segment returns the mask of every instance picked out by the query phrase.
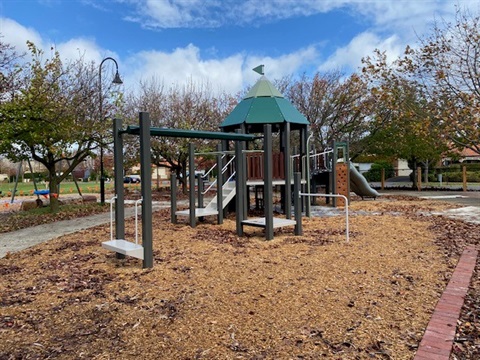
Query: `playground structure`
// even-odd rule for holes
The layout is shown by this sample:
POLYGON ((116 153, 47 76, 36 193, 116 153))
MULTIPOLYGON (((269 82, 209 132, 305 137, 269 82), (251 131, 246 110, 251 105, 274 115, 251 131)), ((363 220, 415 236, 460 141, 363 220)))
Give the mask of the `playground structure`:
POLYGON ((362 196, 377 197, 378 193, 371 189, 361 175, 353 170, 348 157, 348 143, 335 142, 332 148, 319 154, 308 152, 310 136, 307 140, 308 121, 280 94, 266 78, 262 77, 220 126, 221 132, 151 128, 149 114, 143 111, 139 115, 140 125, 122 129, 122 119, 115 119, 113 128, 114 148, 115 195, 115 239, 113 235, 113 208, 112 212, 111 240, 102 243, 102 247, 116 252, 119 259, 127 255, 142 259, 144 268, 153 267, 150 136, 197 138, 221 140, 221 144, 217 144, 216 159, 217 177, 215 181, 217 192, 215 198, 203 208, 203 180, 198 177, 199 207, 196 207, 195 185, 195 150, 193 144, 189 144, 189 209, 178 211, 176 203, 176 177, 171 175, 171 221, 176 224, 178 216, 188 216, 190 226, 195 227, 198 218, 216 214, 219 225, 223 222, 224 209, 230 201, 235 200, 236 231, 238 236, 243 236, 245 226, 265 228, 265 240, 273 240, 275 227, 294 226, 295 235, 302 235, 302 210, 310 217, 310 201, 319 186, 325 186, 325 197, 332 198, 332 206, 345 206, 348 238, 348 204, 350 200, 350 184, 362 196), (142 245, 125 240, 123 177, 123 134, 140 135, 142 227, 142 245), (281 186, 281 201, 284 217, 273 217, 273 186, 281 186), (255 204, 263 207, 264 217, 248 218, 251 188, 255 195, 255 204), (291 155, 291 131, 297 131, 300 142, 298 154, 291 155), (280 152, 274 154, 272 132, 280 132, 280 152), (251 148, 258 139, 263 139, 261 152, 251 148), (292 202, 293 198, 294 211, 292 220, 292 202), (234 150, 229 148, 234 140, 234 150), (316 164, 311 170, 311 163, 316 164))
MULTIPOLYGON (((129 126, 123 130, 121 119, 114 119, 113 126, 114 150, 114 165, 115 195, 113 199, 115 203, 115 236, 113 236, 113 207, 111 211, 111 239, 102 243, 102 247, 116 252, 118 258, 122 258, 127 255, 142 259, 144 268, 153 268, 152 223, 152 206, 150 140, 150 136, 159 136, 229 140, 236 141, 237 146, 242 141, 253 140, 254 136, 246 134, 232 134, 217 132, 166 129, 158 128, 151 128, 149 114, 142 111, 139 115, 139 126, 129 126), (138 239, 135 243, 125 240, 125 220, 123 178, 123 138, 124 134, 136 135, 140 137, 141 189, 142 221, 142 245, 138 244, 138 239)), ((193 171, 189 178, 190 186, 194 187, 195 176, 193 171)), ((189 200, 192 201, 192 193, 189 200)))

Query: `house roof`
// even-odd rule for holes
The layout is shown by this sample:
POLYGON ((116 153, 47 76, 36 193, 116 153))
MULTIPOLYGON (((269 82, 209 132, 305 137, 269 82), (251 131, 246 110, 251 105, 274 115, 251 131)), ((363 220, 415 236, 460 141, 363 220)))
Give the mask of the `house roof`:
POLYGON ((232 111, 226 118, 220 126, 223 131, 232 131, 244 124, 253 132, 263 132, 263 124, 277 124, 290 123, 297 127, 304 127, 309 125, 308 121, 274 86, 265 76, 262 76, 250 90, 245 97, 232 111))

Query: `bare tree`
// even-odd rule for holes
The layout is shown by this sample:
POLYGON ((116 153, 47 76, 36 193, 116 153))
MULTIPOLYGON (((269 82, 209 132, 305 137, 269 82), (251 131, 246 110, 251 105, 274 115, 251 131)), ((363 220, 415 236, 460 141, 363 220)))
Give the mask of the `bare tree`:
MULTIPOLYGON (((190 82, 182 87, 178 86, 166 90, 164 84, 155 79, 141 83, 141 93, 134 98, 129 98, 129 111, 130 117, 134 116, 133 112, 144 111, 149 112, 153 126, 174 129, 212 131, 217 131, 220 123, 232 108, 234 100, 226 94, 214 95, 209 87, 203 84, 199 85, 190 82)), ((186 171, 188 159, 188 144, 193 142, 198 151, 214 150, 214 143, 199 139, 161 137, 152 139, 152 161, 155 165, 168 168, 175 173, 183 185, 186 192, 186 171)))
POLYGON ((402 63, 406 71, 410 71, 419 79, 434 103, 434 108, 439 122, 451 142, 461 149, 466 147, 480 154, 480 16, 472 14, 465 10, 457 9, 455 22, 437 21, 431 30, 431 34, 421 39, 421 47, 417 50, 411 50, 407 53, 408 59, 402 63))
POLYGON ((324 74, 316 73, 312 79, 304 75, 299 79, 294 81, 289 85, 280 82, 285 89, 285 94, 310 123, 316 145, 322 148, 329 146, 335 140, 350 141, 352 149, 358 151, 355 146, 363 136, 366 129, 366 125, 372 103, 368 91, 367 85, 358 75, 353 74, 344 79, 342 74, 337 71, 324 74))
POLYGON ((20 69, 18 63, 24 56, 17 53, 14 47, 7 43, 3 42, 3 37, 0 32, 0 102, 6 101, 12 98, 15 92, 19 90, 20 84, 18 84, 18 76, 20 69))

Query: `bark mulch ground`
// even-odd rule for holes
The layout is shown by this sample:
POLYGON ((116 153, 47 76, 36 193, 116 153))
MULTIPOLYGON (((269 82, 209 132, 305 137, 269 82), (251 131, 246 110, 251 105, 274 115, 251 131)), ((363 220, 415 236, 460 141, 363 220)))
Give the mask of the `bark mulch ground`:
MULTIPOLYGON (((208 220, 192 229, 185 223, 171 224, 168 210, 154 213, 154 268, 144 270, 140 260, 129 258, 120 261, 111 253, 101 248, 101 242, 109 239, 109 226, 102 226, 59 238, 0 260, 0 359, 52 358, 137 359, 412 359, 437 301, 446 285, 465 244, 479 244, 480 226, 429 214, 453 206, 447 204, 403 197, 384 197, 376 201, 353 201, 350 222, 350 243, 345 242, 344 221, 340 216, 304 219, 304 235, 295 237, 291 228, 276 229, 274 241, 265 241, 261 229, 246 229, 247 236, 240 238, 235 235, 235 218, 228 218, 222 226, 208 220)), ((476 359, 479 353, 479 285, 478 264, 459 324, 453 358, 476 359)), ((134 222, 127 221, 127 238, 134 239, 134 222)))

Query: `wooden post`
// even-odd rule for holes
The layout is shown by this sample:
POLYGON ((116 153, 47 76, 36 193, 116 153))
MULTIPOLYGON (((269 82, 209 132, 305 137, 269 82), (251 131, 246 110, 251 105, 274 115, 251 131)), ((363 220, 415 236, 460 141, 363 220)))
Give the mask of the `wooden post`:
POLYGON ((464 164, 462 167, 463 189, 463 191, 467 191, 467 174, 466 167, 464 164))
POLYGON ((417 167, 417 175, 416 173, 417 179, 417 190, 420 191, 421 191, 421 184, 422 186, 421 181, 422 183, 421 176, 421 167, 417 167))
POLYGON ((383 167, 381 170, 381 190, 384 190, 385 180, 385 170, 383 167))

